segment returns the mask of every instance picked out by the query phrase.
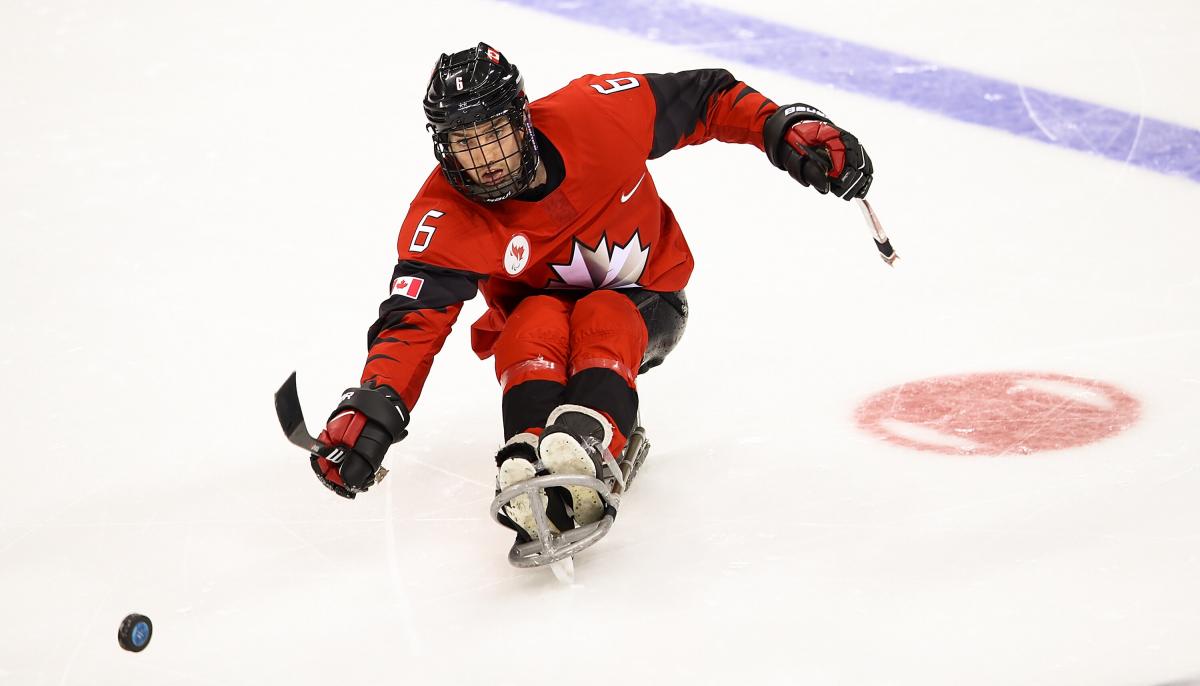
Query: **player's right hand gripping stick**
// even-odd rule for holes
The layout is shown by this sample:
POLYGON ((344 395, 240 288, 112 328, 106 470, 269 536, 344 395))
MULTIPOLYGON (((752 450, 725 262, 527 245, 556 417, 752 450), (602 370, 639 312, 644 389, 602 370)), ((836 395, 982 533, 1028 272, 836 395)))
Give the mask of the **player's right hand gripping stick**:
POLYGON ((347 389, 319 437, 321 442, 338 448, 328 458, 313 454, 309 455, 311 466, 318 478, 333 492, 350 500, 379 481, 386 472, 380 469, 388 447, 406 437, 409 414, 403 402, 386 387, 376 388, 364 387, 347 389))
POLYGON ((873 167, 869 157, 854 135, 835 126, 819 109, 798 103, 782 107, 768 118, 764 127, 764 142, 768 157, 775 166, 788 172, 795 180, 824 194, 831 192, 845 200, 865 197, 872 181, 873 167))

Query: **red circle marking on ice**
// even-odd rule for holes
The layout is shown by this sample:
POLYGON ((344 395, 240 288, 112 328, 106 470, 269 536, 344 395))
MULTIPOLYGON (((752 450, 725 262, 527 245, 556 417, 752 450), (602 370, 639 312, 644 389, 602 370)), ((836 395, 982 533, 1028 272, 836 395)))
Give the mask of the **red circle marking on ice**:
POLYGON ((1141 406, 1136 399, 1108 383, 1058 374, 1009 372, 938 377, 904 384, 883 391, 867 399, 855 412, 858 426, 890 442, 918 450, 964 455, 1027 454, 1090 444, 1120 432, 1138 421, 1141 406))

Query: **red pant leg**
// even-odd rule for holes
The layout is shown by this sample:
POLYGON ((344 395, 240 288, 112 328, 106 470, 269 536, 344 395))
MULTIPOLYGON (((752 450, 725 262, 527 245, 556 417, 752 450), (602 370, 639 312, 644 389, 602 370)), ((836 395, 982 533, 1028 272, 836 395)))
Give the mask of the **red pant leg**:
POLYGON ((505 440, 523 432, 540 434, 549 413, 562 402, 566 388, 568 365, 570 302, 555 296, 542 295, 529 297, 521 301, 507 320, 496 341, 494 349, 497 378, 503 387, 502 402, 502 415, 505 440))
POLYGON ((648 335, 644 320, 636 306, 627 296, 612 290, 598 290, 577 301, 570 316, 570 374, 572 378, 568 386, 568 401, 589 406, 607 415, 614 428, 614 437, 609 449, 616 456, 625 446, 625 434, 631 427, 637 410, 636 375, 646 350, 648 335), (616 375, 599 374, 588 370, 608 370, 616 375))
POLYGON ((579 300, 570 316, 570 373, 575 374, 589 368, 608 368, 618 373, 632 387, 636 387, 636 375, 647 346, 648 335, 645 323, 637 308, 629 298, 613 290, 598 290, 579 300))
POLYGON ((551 295, 537 295, 523 299, 508 318, 494 346, 496 376, 506 392, 518 384, 532 380, 546 380, 565 384, 569 365, 568 356, 571 303, 551 295))

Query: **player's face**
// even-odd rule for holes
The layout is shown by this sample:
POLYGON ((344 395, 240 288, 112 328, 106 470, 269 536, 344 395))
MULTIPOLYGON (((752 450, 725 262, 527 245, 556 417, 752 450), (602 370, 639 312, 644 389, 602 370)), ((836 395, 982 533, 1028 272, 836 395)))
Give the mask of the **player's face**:
POLYGON ((474 183, 489 188, 497 189, 516 182, 522 159, 520 149, 524 134, 524 130, 514 130, 507 116, 502 116, 491 120, 449 132, 449 149, 458 165, 463 169, 474 183))

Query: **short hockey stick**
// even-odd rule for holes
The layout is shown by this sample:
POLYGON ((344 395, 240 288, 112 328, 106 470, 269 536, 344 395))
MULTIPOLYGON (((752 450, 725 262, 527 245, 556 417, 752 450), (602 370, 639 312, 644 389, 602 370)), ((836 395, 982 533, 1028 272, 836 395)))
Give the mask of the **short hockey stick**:
MULTIPOLYGON (((883 261, 890 266, 894 266, 895 262, 900 256, 895 252, 874 211, 865 198, 858 197, 853 199, 858 205, 873 232, 875 244, 883 261)), ((808 157, 817 164, 828 174, 830 165, 828 155, 823 150, 819 151, 805 145, 798 145, 808 157)))
POLYGON ((881 257, 886 264, 893 266, 899 255, 895 252, 872 207, 865 198, 855 198, 854 201, 859 207, 871 228, 874 236, 874 240, 881 257))

